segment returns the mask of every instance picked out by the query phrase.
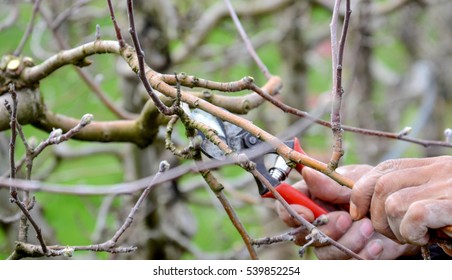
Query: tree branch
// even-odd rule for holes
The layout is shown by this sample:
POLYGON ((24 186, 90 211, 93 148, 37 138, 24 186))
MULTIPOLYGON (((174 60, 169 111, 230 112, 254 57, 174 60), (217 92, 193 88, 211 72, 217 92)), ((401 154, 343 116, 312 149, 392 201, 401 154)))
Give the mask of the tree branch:
POLYGON ((38 11, 41 0, 35 0, 31 18, 27 26, 27 28, 23 35, 21 40, 18 46, 14 52, 13 53, 14 56, 20 56, 26 43, 28 39, 32 33, 34 26, 35 19, 38 11))
POLYGON ((226 5, 228 9, 232 19, 239 33, 243 40, 248 51, 248 52, 256 63, 261 71, 267 79, 270 79, 272 76, 265 64, 263 62, 258 55, 250 41, 248 36, 239 19, 238 16, 229 0, 225 0, 226 5))
POLYGON ((328 165, 330 169, 335 170, 338 165, 340 160, 344 153, 342 145, 342 140, 343 136, 342 132, 341 115, 342 100, 344 91, 342 83, 343 56, 351 11, 350 6, 350 1, 346 0, 346 13, 343 25, 341 38, 338 47, 337 38, 337 34, 338 16, 341 0, 336 0, 330 25, 331 35, 332 61, 333 85, 332 94, 333 98, 331 114, 331 127, 332 129, 334 142, 332 155, 328 165))
POLYGON ((29 85, 36 83, 48 76, 58 69, 63 66, 72 64, 81 67, 91 64, 86 60, 86 57, 96 54, 104 54, 109 53, 120 54, 120 48, 117 41, 97 40, 68 50, 61 51, 46 60, 42 63, 38 65, 24 69, 20 76, 20 80, 29 85))

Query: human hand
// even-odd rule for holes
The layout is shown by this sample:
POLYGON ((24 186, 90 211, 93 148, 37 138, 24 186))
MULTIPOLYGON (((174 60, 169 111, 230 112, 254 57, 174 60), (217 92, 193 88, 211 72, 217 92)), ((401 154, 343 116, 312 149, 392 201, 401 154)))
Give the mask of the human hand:
MULTIPOLYGON (((349 202, 351 191, 324 175, 309 168, 304 168, 302 174, 304 179, 293 186, 296 187, 314 199, 325 208, 331 212, 327 215, 329 222, 326 224, 318 227, 323 233, 366 259, 393 259, 414 250, 413 246, 403 245, 398 244, 380 234, 374 232, 372 225, 369 219, 364 219, 353 222, 350 215, 345 211, 349 202)), ((320 244, 316 244, 315 253, 319 259, 346 259, 350 257, 332 245, 325 246, 320 244)), ((362 165, 351 165, 338 168, 338 172, 351 179, 356 180, 364 174, 371 170, 372 166, 362 165)), ((277 211, 281 219, 289 226, 294 227, 298 227, 299 223, 291 217, 281 204, 277 202, 277 211)), ((314 220, 314 216, 310 210, 300 205, 290 205, 293 209, 307 220, 311 222, 314 220)), ((300 233, 296 238, 295 243, 301 245, 306 243, 306 233, 300 233)))
POLYGON ((365 217, 369 212, 375 230, 401 243, 408 243, 418 245, 426 245, 430 238, 429 229, 438 229, 452 224, 452 156, 442 156, 433 158, 388 160, 378 165, 356 182, 351 194, 350 213, 352 218, 356 220, 365 217))

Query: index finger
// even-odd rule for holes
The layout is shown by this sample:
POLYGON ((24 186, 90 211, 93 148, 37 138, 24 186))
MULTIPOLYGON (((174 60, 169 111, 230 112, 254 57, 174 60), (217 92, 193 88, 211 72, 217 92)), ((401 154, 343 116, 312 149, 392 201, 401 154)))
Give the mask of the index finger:
POLYGON ((395 171, 424 165, 432 161, 431 159, 426 158, 422 159, 403 159, 389 160, 382 162, 361 178, 356 182, 352 190, 350 201, 350 214, 353 219, 360 219, 366 216, 369 211, 371 205, 371 201, 374 194, 377 181, 384 175, 395 171))
MULTIPOLYGON (((348 204, 350 200, 350 196, 351 190, 342 186, 330 178, 326 175, 308 167, 302 169, 302 174, 304 179, 304 183, 312 195, 321 200, 334 204, 348 204)), ((342 174, 353 180, 356 180, 373 168, 369 165, 360 164, 362 165, 347 165, 337 168, 337 172, 342 174)))

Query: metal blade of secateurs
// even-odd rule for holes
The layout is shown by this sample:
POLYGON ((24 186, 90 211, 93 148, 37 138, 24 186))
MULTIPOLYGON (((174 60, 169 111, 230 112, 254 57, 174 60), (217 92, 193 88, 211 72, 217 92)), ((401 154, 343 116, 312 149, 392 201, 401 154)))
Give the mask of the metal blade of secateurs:
MULTIPOLYGON (((217 118, 209 113, 197 108, 197 109, 192 110, 190 114, 192 118, 206 125, 215 130, 220 138, 227 142, 226 133, 222 121, 217 118)), ((208 139, 206 137, 202 132, 198 132, 203 139, 201 146, 201 151, 209 157, 217 159, 224 159, 224 154, 218 147, 218 146, 213 143, 208 139)))

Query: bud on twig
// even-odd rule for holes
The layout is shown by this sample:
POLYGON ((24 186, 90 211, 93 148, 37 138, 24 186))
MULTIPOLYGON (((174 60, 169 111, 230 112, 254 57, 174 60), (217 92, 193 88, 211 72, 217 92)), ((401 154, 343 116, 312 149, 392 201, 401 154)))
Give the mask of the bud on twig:
POLYGON ((444 131, 445 139, 446 142, 448 143, 452 143, 452 129, 448 128, 447 127, 444 131))
POLYGON ((398 133, 398 136, 401 137, 408 135, 410 132, 411 134, 412 129, 413 128, 408 126, 406 127, 398 133))
POLYGON ((191 143, 193 148, 196 150, 200 149, 202 145, 203 139, 200 135, 195 135, 197 136, 193 137, 191 143))
POLYGON ((90 124, 93 119, 93 115, 91 114, 86 114, 81 118, 80 125, 83 127, 89 124, 90 124))
POLYGON ((159 168, 159 172, 162 173, 166 171, 170 168, 170 165, 168 161, 164 160, 165 161, 160 162, 159 168))
POLYGON ((100 30, 100 25, 98 24, 96 24, 96 40, 100 40, 101 39, 100 30))
POLYGON ((62 250, 62 255, 66 257, 72 257, 75 250, 74 249, 70 247, 67 247, 62 250))
POLYGON ((56 138, 60 137, 63 133, 62 129, 60 128, 56 129, 53 129, 50 134, 49 137, 49 139, 56 138))

